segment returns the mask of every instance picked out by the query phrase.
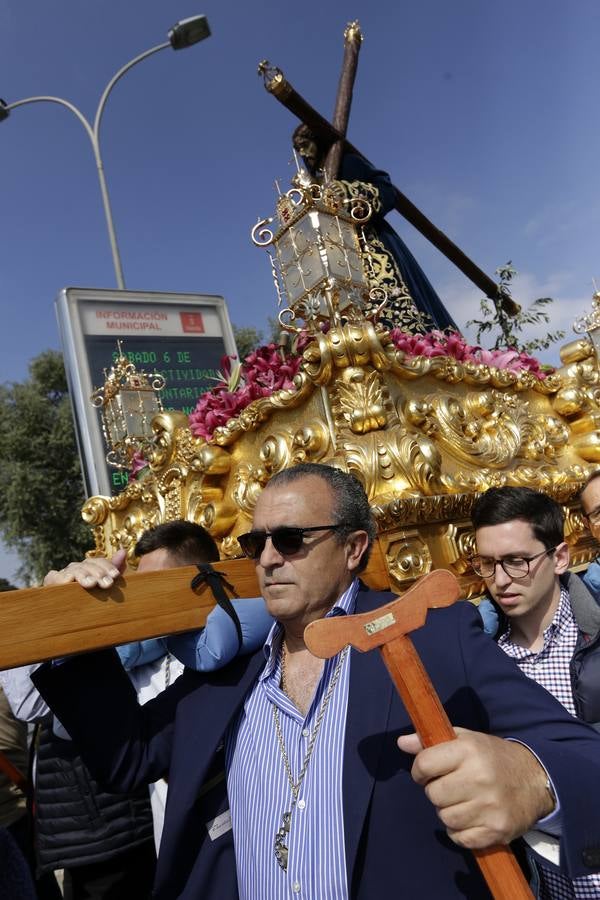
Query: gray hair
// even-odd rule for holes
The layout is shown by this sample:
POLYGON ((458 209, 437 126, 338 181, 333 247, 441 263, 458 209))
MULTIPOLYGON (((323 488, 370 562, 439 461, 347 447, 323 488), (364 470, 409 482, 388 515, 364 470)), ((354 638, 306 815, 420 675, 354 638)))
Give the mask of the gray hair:
POLYGON ((359 480, 353 475, 335 467, 319 463, 302 463, 283 469, 274 475, 266 485, 265 490, 277 486, 286 485, 307 477, 316 477, 328 484, 334 499, 333 516, 334 520, 331 524, 344 524, 336 533, 336 538, 342 544, 352 532, 359 530, 365 531, 368 536, 368 545, 359 564, 357 571, 363 571, 368 562, 373 544, 377 535, 377 526, 364 489, 359 480))

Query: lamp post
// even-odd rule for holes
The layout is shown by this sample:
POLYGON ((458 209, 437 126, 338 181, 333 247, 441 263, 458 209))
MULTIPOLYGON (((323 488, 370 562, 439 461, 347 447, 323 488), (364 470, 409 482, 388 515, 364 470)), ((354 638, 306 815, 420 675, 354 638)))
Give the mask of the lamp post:
POLYGON ((11 110, 23 105, 40 102, 56 103, 70 110, 82 124, 91 142, 94 154, 108 230, 118 290, 125 289, 122 267, 100 149, 99 130, 105 106, 111 91, 124 74, 137 64, 151 55, 170 47, 175 50, 184 49, 202 40, 210 35, 210 30, 206 16, 194 16, 177 22, 168 33, 168 40, 138 55, 117 71, 104 90, 100 99, 92 125, 77 107, 65 99, 52 96, 35 96, 9 103, 0 99, 0 123, 8 117, 11 110))

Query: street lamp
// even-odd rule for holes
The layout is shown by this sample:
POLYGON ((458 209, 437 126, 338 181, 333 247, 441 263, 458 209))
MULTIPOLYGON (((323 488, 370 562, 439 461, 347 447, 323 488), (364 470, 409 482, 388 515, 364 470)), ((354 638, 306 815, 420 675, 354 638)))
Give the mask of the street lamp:
POLYGON ((206 17, 202 15, 187 18, 176 23, 168 32, 168 40, 148 50, 137 56, 116 72, 106 87, 100 99, 92 126, 76 106, 64 99, 51 96, 38 96, 26 98, 9 104, 0 99, 0 123, 8 117, 11 110, 23 105, 39 102, 47 102, 56 103, 70 110, 82 124, 91 142, 94 154, 108 230, 118 290, 125 290, 125 285, 108 192, 100 150, 99 131, 105 105, 113 88, 123 75, 138 63, 157 52, 170 47, 175 50, 187 48, 209 36, 211 32, 206 17))

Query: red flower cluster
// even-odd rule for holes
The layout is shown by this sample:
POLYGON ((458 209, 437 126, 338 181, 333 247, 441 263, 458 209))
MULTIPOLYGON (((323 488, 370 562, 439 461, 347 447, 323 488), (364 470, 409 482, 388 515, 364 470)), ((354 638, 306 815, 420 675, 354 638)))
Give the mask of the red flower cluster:
POLYGON ((269 396, 278 390, 290 390, 294 387, 293 380, 299 370, 303 352, 310 339, 309 335, 301 334, 297 340, 294 352, 282 355, 276 344, 271 343, 250 353, 241 366, 239 384, 236 389, 231 389, 231 365, 235 357, 226 356, 221 360, 222 372, 222 379, 216 387, 201 396, 189 418, 192 434, 207 439, 211 438, 216 428, 224 425, 232 418, 240 414, 252 401, 269 396))

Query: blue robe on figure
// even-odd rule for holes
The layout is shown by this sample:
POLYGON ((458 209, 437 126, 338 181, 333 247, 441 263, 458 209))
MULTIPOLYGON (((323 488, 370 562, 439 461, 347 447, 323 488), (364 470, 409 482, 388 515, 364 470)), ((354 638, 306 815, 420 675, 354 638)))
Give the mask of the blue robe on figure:
POLYGON ((348 153, 343 156, 338 179, 348 197, 364 196, 370 203, 373 209, 372 219, 365 227, 366 236, 373 252, 372 261, 377 284, 387 289, 392 298, 385 308, 382 318, 386 324, 413 332, 418 331, 453 329, 459 331, 458 327, 447 310, 419 264, 401 238, 384 218, 395 206, 395 192, 389 176, 386 172, 374 168, 363 158, 355 154, 348 153), (411 309, 411 299, 416 311, 411 309))

